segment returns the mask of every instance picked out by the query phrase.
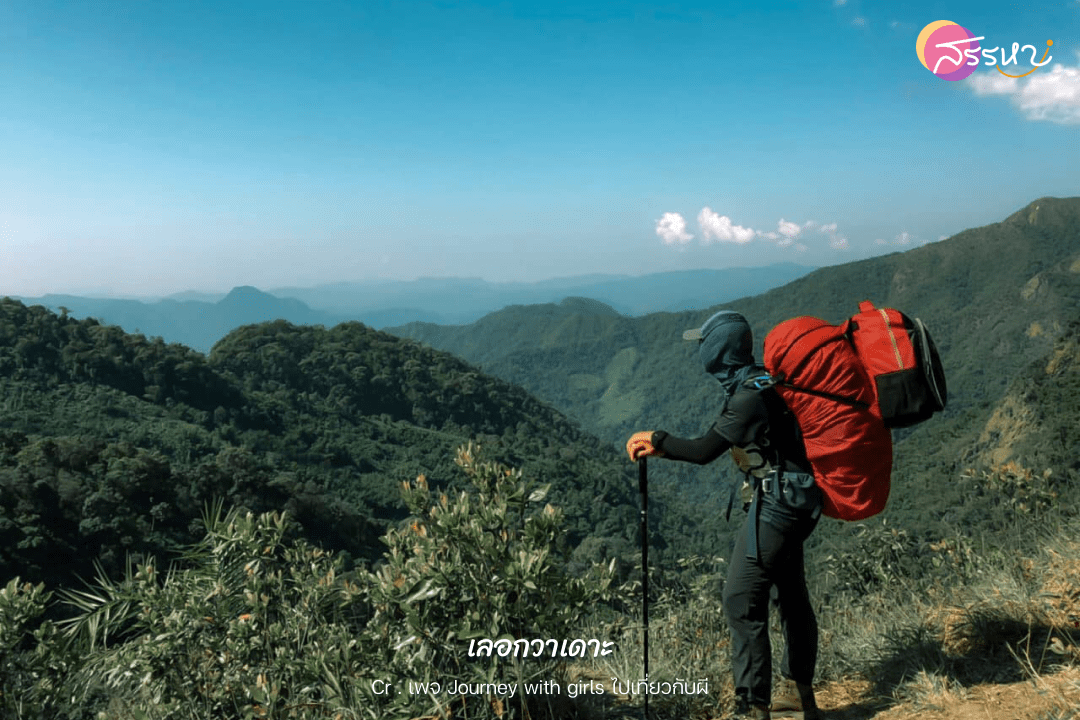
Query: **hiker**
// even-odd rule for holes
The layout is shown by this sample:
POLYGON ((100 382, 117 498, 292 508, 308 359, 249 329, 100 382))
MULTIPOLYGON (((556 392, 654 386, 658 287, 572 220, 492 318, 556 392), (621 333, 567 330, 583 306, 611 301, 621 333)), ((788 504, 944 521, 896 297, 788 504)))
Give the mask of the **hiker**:
POLYGON ((698 439, 685 439, 660 431, 636 432, 625 446, 632 461, 647 455, 705 465, 729 450, 747 477, 742 489, 743 506, 749 511, 744 527, 737 533, 722 600, 732 639, 732 662, 738 713, 758 720, 769 720, 772 683, 772 660, 769 633, 769 605, 771 596, 778 606, 785 644, 781 667, 782 678, 771 704, 773 710, 801 710, 806 720, 820 719, 812 687, 817 656, 818 628, 806 585, 803 544, 818 523, 823 503, 794 417, 772 387, 761 389, 752 383, 766 372, 753 358, 751 330, 743 315, 726 309, 711 316, 701 327, 686 331, 683 339, 699 341, 699 356, 705 370, 722 383, 726 398, 719 419, 698 439))

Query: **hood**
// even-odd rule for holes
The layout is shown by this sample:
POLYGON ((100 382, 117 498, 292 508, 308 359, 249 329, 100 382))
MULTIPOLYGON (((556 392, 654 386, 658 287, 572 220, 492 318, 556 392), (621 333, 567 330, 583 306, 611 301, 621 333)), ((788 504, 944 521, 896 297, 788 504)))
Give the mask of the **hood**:
POLYGON ((751 374, 763 370, 756 363, 752 353, 753 337, 749 324, 742 315, 734 311, 722 310, 710 317, 702 326, 700 331, 699 358, 705 371, 716 378, 724 387, 728 395, 732 394, 735 388, 751 374))

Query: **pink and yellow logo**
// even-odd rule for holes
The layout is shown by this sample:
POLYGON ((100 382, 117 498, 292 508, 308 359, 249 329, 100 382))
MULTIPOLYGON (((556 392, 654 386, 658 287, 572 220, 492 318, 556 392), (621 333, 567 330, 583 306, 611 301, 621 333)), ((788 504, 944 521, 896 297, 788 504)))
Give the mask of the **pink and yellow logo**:
POLYGON ((952 81, 964 79, 973 73, 978 64, 977 54, 981 48, 975 35, 965 28, 951 21, 939 20, 929 24, 920 32, 916 44, 916 50, 921 63, 941 79, 952 81), (973 65, 967 61, 972 57, 976 58, 973 65))
POLYGON ((970 76, 983 60, 987 66, 994 66, 1002 75, 1015 78, 1024 77, 1050 62, 1049 51, 1054 41, 1047 40, 1047 46, 1040 61, 1035 61, 1036 49, 1033 45, 1020 46, 1018 42, 1012 42, 1011 55, 1007 55, 1004 48, 995 47, 991 49, 982 48, 979 43, 986 36, 977 36, 967 29, 951 21, 939 20, 929 24, 922 29, 916 41, 916 51, 921 63, 939 78, 950 81, 960 80, 970 76), (1031 69, 1021 74, 1006 73, 1001 67, 1017 63, 1017 53, 1031 51, 1031 69), (996 54, 1000 50, 1000 63, 996 54))

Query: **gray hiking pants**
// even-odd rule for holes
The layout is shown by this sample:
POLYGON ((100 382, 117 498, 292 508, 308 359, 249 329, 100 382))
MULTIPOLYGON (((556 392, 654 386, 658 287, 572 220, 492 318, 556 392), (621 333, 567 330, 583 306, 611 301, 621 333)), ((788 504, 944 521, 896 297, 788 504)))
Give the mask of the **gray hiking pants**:
MULTIPOLYGON (((723 603, 730 630, 732 645, 732 662, 736 694, 755 704, 768 705, 771 700, 772 658, 768 627, 771 595, 777 601, 785 644, 781 667, 783 676, 804 684, 812 684, 816 665, 818 642, 818 626, 806 585, 803 544, 816 525, 816 518, 790 523, 784 532, 762 519, 758 523, 758 555, 756 559, 747 557, 748 526, 744 525, 736 538, 723 595, 723 603)), ((749 515, 746 522, 752 522, 755 516, 749 515)))

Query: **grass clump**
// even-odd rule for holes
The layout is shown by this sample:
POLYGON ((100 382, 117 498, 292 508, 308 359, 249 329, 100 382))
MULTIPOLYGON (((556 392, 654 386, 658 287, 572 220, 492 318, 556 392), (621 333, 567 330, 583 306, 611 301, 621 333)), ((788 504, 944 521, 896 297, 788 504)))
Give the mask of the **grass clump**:
MULTIPOLYGON (((649 610, 649 656, 650 716, 657 718, 692 718, 696 720, 715 717, 732 704, 734 696, 731 679, 730 638, 721 603, 725 562, 723 558, 695 556, 678 560, 675 568, 667 573, 651 568, 649 610)), ((616 709, 607 712, 626 713, 633 707, 637 713, 644 700, 639 681, 644 679, 644 636, 640 579, 622 584, 615 596, 622 601, 605 615, 596 616, 587 633, 610 638, 618 644, 619 653, 577 664, 570 670, 577 676, 593 679, 603 684, 616 709)))

